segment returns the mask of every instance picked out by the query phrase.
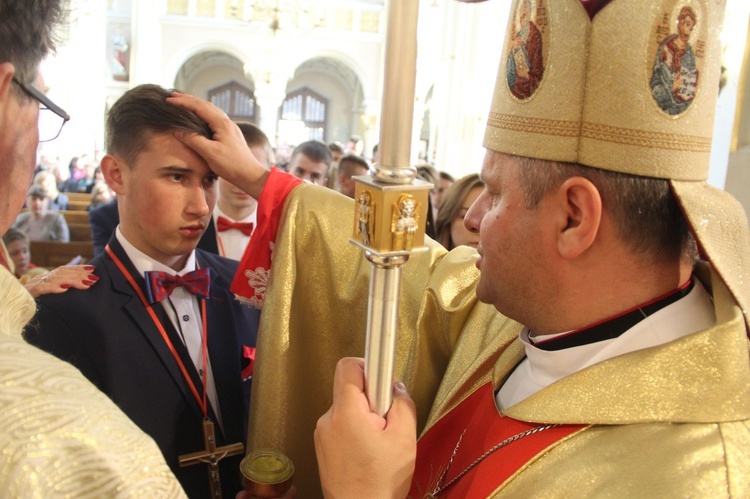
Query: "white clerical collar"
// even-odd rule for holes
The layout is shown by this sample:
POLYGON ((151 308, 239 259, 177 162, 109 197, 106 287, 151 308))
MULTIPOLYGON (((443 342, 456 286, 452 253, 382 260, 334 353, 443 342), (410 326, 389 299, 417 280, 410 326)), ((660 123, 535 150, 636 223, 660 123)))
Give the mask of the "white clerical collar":
POLYGON ((147 271, 163 271, 172 274, 183 275, 196 269, 195 251, 191 251, 183 268, 177 272, 173 269, 155 260, 138 249, 129 242, 124 235, 118 225, 115 232, 115 236, 125 252, 137 270, 140 275, 147 271))
POLYGON ((251 223, 256 224, 257 216, 257 206, 251 214, 240 220, 236 220, 221 210, 217 202, 214 208, 213 215, 214 222, 216 225, 219 215, 231 221, 239 223, 251 223))
MULTIPOLYGON (((712 299, 698 279, 694 277, 695 286, 686 296, 645 318, 617 338, 558 350, 549 351, 538 348, 530 342, 528 328, 523 328, 519 336, 523 344, 527 358, 521 363, 502 386, 497 395, 498 406, 506 408, 524 399, 540 390, 565 377, 598 363, 620 355, 670 342, 693 333, 712 327, 716 322, 712 299)), ((565 333, 543 336, 545 340, 565 334, 565 333)), ((543 338, 538 336, 534 340, 538 342, 543 338)))

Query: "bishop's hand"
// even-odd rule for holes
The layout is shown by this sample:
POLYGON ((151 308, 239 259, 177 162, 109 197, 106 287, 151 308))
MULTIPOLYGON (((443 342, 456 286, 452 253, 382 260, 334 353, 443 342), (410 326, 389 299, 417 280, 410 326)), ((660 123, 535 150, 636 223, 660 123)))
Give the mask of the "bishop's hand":
POLYGON ((315 433, 315 447, 324 495, 328 498, 351 497, 365 498, 374 497, 406 497, 410 487, 416 456, 416 407, 401 383, 395 383, 392 407, 384 418, 370 411, 369 403, 364 393, 364 359, 346 358, 338 362, 335 375, 332 407, 318 421, 315 433))
POLYGON ((209 139, 196 133, 179 132, 175 134, 180 141, 192 149, 204 159, 213 172, 249 194, 256 199, 258 199, 268 176, 269 172, 254 156, 248 147, 242 133, 235 123, 231 121, 221 109, 211 103, 193 96, 177 92, 173 92, 172 96, 167 99, 169 103, 186 108, 196 113, 200 118, 206 122, 213 132, 213 138, 209 139))

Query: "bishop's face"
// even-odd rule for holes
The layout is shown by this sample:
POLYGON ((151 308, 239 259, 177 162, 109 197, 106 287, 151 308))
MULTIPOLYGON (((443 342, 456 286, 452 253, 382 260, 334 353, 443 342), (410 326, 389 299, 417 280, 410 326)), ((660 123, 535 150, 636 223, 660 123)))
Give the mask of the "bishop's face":
POLYGON ((547 286, 549 251, 554 245, 554 232, 549 230, 550 209, 545 197, 536 208, 527 208, 520 180, 520 166, 518 158, 488 150, 483 163, 481 175, 485 187, 465 216, 465 226, 472 232, 479 231, 479 243, 477 249, 480 256, 476 264, 481 273, 476 292, 480 301, 493 304, 501 313, 525 325, 532 326, 540 313, 547 313, 545 304, 551 302, 544 295, 550 291, 547 286))

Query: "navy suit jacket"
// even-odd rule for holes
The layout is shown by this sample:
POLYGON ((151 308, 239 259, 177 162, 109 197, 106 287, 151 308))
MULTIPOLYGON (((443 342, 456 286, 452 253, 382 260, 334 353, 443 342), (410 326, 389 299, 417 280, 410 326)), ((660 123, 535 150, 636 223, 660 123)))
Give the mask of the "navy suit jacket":
POLYGON ((116 198, 93 208, 89 212, 89 222, 93 244, 93 255, 96 257, 102 254, 106 245, 114 233, 116 228, 119 223, 119 216, 117 200, 116 198))
POLYGON ((219 254, 219 251, 217 239, 216 230, 213 217, 212 216, 207 227, 197 246, 197 248, 207 251, 214 254, 219 254))
MULTIPOLYGON (((71 289, 65 293, 45 295, 38 299, 38 312, 25 333, 27 341, 74 365, 102 391, 110 397, 139 427, 156 441, 172 470, 190 497, 209 497, 207 467, 201 464, 179 468, 178 456, 203 449, 202 412, 171 353, 139 298, 107 252, 91 261, 100 280, 88 290, 71 289)), ((243 346, 256 346, 259 311, 239 304, 228 290, 238 263, 197 249, 196 257, 201 267, 211 269, 210 297, 206 304, 209 355, 223 421, 223 428, 215 424, 217 446, 245 441, 251 380, 241 378, 242 369, 249 363, 243 356, 243 346)), ((152 308, 162 322, 200 394, 202 383, 186 348, 161 305, 152 308)), ((223 497, 233 497, 242 487, 239 477, 239 463, 242 455, 220 461, 223 497)), ((136 271, 116 238, 112 236, 109 245, 145 291, 145 281, 136 271)))
MULTIPOLYGON (((93 253, 95 257, 102 253, 107 243, 114 233, 116 228, 119 223, 119 214, 118 210, 117 199, 115 199, 96 207, 89 212, 89 226, 90 224, 93 243, 93 253)), ((197 246, 200 249, 215 254, 219 254, 215 228, 212 216, 209 222, 208 226, 197 246)))

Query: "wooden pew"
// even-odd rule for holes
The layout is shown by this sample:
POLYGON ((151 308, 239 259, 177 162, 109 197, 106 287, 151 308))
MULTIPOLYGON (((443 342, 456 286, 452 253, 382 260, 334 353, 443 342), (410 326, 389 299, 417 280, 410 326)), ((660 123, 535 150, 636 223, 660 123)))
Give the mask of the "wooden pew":
POLYGON ((90 198, 85 201, 80 201, 72 199, 69 200, 69 211, 81 211, 85 212, 87 207, 90 205, 90 198))
POLYGON ((83 202, 90 202, 91 197, 90 193, 67 192, 63 193, 68 197, 70 201, 83 202))
POLYGON ((80 255, 83 258, 82 263, 90 261, 93 257, 93 244, 90 240, 85 242, 80 241, 65 243, 53 241, 30 241, 31 261, 36 265, 50 269, 67 264, 76 257, 80 255))
POLYGON ((88 224, 88 211, 61 210, 58 212, 64 215, 67 225, 76 224, 88 224))
POLYGON ((81 241, 91 241, 91 229, 87 221, 86 223, 69 223, 68 225, 70 236, 70 242, 81 241))

